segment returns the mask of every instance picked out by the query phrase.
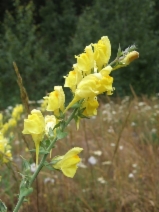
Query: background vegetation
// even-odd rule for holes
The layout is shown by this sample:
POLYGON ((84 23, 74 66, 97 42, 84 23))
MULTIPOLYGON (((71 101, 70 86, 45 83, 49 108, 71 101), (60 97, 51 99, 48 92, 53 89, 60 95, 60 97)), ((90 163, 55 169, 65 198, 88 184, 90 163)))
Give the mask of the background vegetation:
POLYGON ((0 64, 0 109, 4 109, 6 106, 15 104, 19 99, 19 92, 13 68, 12 61, 16 62, 24 81, 25 86, 29 94, 30 100, 37 100, 42 98, 46 92, 52 92, 54 85, 63 85, 63 76, 67 74, 71 69, 74 62, 74 55, 77 55, 83 51, 84 47, 92 42, 96 42, 102 35, 108 35, 111 41, 112 47, 112 58, 113 60, 120 44, 123 50, 131 44, 136 44, 140 53, 140 60, 136 61, 133 65, 120 71, 113 73, 115 79, 116 95, 121 96, 130 93, 129 85, 132 85, 136 93, 140 95, 144 93, 150 95, 159 91, 159 86, 158 82, 159 76, 159 66, 158 57, 159 53, 158 42, 158 30, 159 6, 157 0, 148 0, 134 1, 128 0, 126 4, 124 0, 95 0, 91 1, 87 0, 80 1, 66 0, 57 1, 57 0, 41 1, 35 0, 31 2, 18 0, 12 1, 10 0, 6 1, 2 0, 0 3, 0 64))
MULTIPOLYGON (((98 116, 87 120, 83 120, 77 133, 74 122, 67 127, 68 135, 64 140, 59 141, 54 151, 55 155, 62 155, 74 146, 80 146, 85 149, 81 155, 82 161, 74 179, 68 179, 61 173, 43 169, 34 185, 34 192, 23 205, 20 211, 55 212, 152 212, 159 212, 159 179, 158 175, 159 165, 158 149, 159 151, 159 93, 159 82, 159 62, 158 58, 159 52, 158 26, 159 22, 159 2, 155 0, 126 0, 82 0, 78 1, 70 0, 35 0, 31 1, 23 0, 0 0, 0 109, 3 113, 5 122, 12 115, 12 106, 21 101, 12 63, 16 62, 18 66, 28 93, 30 100, 39 100, 48 92, 52 91, 55 85, 63 85, 63 76, 67 74, 75 61, 73 56, 82 53, 85 46, 100 39, 104 35, 108 35, 112 45, 112 55, 111 60, 115 58, 119 43, 123 50, 132 44, 136 44, 141 57, 130 66, 112 73, 114 77, 115 92, 113 96, 103 98, 98 111, 98 116), (132 91, 133 98, 127 97, 132 91)), ((25 115, 23 115, 14 131, 7 134, 12 147, 13 161, 1 166, 0 198, 5 202, 10 212, 16 204, 21 177, 18 173, 22 166, 22 161, 19 156, 30 159, 28 148, 33 149, 34 145, 31 137, 22 135, 23 124, 25 115)), ((30 102, 30 108, 39 107, 38 103, 30 102)), ((30 160, 34 170, 34 155, 30 160)))
MULTIPOLYGON (((82 120, 78 132, 73 121, 67 129, 68 136, 57 143, 56 147, 52 150, 52 156, 65 154, 71 148, 77 146, 84 148, 84 151, 79 155, 82 159, 82 164, 80 164, 74 179, 66 178, 61 172, 53 171, 43 168, 39 175, 37 181, 33 184, 34 192, 27 198, 29 202, 25 202, 21 208, 21 212, 33 211, 34 212, 73 212, 71 211, 80 212, 159 212, 159 179, 158 175, 159 165, 159 159, 158 155, 159 147, 159 100, 157 96, 150 99, 143 97, 141 99, 137 98, 131 99, 128 97, 121 99, 119 98, 114 101, 108 99, 104 104, 101 103, 98 112, 98 116, 88 119, 82 120)), ((0 199, 5 202, 8 208, 8 212, 12 212, 17 200, 17 195, 21 178, 19 172, 22 167, 22 160, 19 155, 29 159, 32 165, 31 171, 35 171, 34 157, 32 158, 27 146, 32 149, 34 145, 31 136, 23 136, 21 132, 23 128, 23 117, 17 127, 13 130, 12 134, 8 134, 12 148, 13 162, 1 166, 0 199)), ((11 111, 9 108, 3 112, 10 117, 11 111)))

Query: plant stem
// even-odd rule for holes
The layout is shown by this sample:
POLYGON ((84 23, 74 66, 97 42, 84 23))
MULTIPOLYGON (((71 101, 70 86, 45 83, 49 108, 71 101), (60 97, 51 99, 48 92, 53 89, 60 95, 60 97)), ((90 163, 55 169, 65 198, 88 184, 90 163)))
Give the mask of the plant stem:
POLYGON ((68 125, 73 118, 78 109, 77 107, 76 110, 75 108, 71 115, 68 119, 65 124, 65 127, 68 125))
MULTIPOLYGON (((44 154, 36 170, 32 176, 30 180, 29 186, 27 187, 31 187, 32 184, 41 170, 47 157, 49 153, 45 153, 47 154, 44 154)), ((25 196, 21 196, 18 200, 17 204, 13 211, 14 212, 18 212, 20 207, 22 204, 24 200, 25 196)), ((62 132, 74 117, 75 113, 77 112, 78 108, 74 109, 74 110, 66 122, 65 126, 62 128, 62 132)), ((50 152, 53 146, 56 142, 58 138, 56 136, 51 142, 51 143, 47 149, 47 152, 50 152)))
POLYGON ((19 209, 21 205, 22 204, 25 197, 24 195, 23 197, 19 198, 19 199, 15 208, 13 212, 18 212, 19 209))

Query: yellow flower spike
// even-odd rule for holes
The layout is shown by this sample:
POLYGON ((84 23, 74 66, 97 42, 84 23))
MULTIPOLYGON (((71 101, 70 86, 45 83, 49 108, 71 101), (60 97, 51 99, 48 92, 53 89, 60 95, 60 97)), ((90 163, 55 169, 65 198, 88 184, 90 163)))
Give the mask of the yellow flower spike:
POLYGON ((97 109, 99 105, 98 100, 97 102, 97 97, 91 97, 93 98, 89 98, 83 102, 82 107, 82 108, 86 108, 85 109, 83 113, 83 115, 84 115, 88 117, 97 115, 97 109))
POLYGON ((77 63, 79 70, 84 72, 86 75, 90 74, 92 69, 93 69, 94 65, 94 55, 92 47, 92 45, 88 45, 90 46, 86 46, 85 51, 86 52, 79 55, 80 56, 75 56, 76 59, 77 57, 77 63))
POLYGON ((32 137, 35 144, 36 152, 36 164, 38 164, 38 160, 39 150, 40 143, 42 140, 44 136, 45 132, 45 121, 43 116, 40 110, 37 110, 35 109, 31 111, 31 115, 28 115, 28 119, 25 119, 24 122, 24 130, 21 132, 24 134, 30 134, 32 137))
POLYGON ((73 64, 74 70, 69 72, 68 76, 64 76, 65 80, 64 88, 65 87, 69 87, 72 91, 74 93, 76 89, 77 86, 82 79, 83 78, 82 74, 77 65, 78 64, 74 64, 74 66, 73 64))
POLYGON ((61 170, 65 176, 72 178, 73 178, 76 172, 78 167, 77 165, 81 160, 78 155, 83 149, 84 148, 75 147, 73 148, 67 152, 64 156, 58 156, 53 159, 58 160, 60 160, 54 165, 52 166, 56 169, 57 169, 61 170))
POLYGON ((1 130, 2 134, 4 134, 8 131, 9 127, 9 124, 7 123, 5 123, 2 128, 1 130))
POLYGON ((11 151, 10 152, 11 147, 8 143, 8 140, 4 137, 2 133, 0 131, 0 161, 4 163, 6 163, 10 161, 8 160, 12 160, 12 156, 11 151))
POLYGON ((107 64, 110 58, 111 54, 111 45, 108 37, 107 36, 103 36, 98 42, 99 43, 93 44, 94 48, 94 59, 96 62, 98 69, 98 71, 100 71, 104 65, 105 66, 107 64))
POLYGON ((56 115, 59 115, 59 108, 62 112, 64 110, 65 96, 65 94, 64 94, 62 86, 54 86, 54 91, 50 93, 48 97, 43 97, 46 99, 48 99, 48 105, 46 109, 48 111, 54 111, 55 116, 56 115))
POLYGON ((45 133, 48 137, 49 131, 50 127, 52 130, 56 124, 56 117, 53 115, 48 115, 46 116, 45 117, 45 133))

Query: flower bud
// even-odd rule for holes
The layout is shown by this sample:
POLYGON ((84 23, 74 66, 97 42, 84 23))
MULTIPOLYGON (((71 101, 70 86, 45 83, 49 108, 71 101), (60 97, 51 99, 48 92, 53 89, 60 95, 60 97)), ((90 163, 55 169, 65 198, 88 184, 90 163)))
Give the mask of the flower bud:
POLYGON ((137 51, 133 51, 129 53, 128 53, 122 62, 127 66, 128 65, 133 61, 134 61, 134 60, 139 58, 139 53, 137 51))

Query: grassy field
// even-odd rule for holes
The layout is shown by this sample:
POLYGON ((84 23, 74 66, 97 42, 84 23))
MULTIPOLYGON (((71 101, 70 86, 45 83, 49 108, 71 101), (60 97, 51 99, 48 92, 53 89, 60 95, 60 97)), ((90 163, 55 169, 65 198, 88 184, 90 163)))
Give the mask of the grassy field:
MULTIPOLYGON (((85 149, 81 155, 82 161, 74 178, 70 179, 66 177, 60 172, 55 172, 43 169, 34 185, 34 192, 28 197, 28 201, 24 203, 21 212, 115 212, 159 212, 159 96, 149 98, 143 97, 139 99, 135 96, 131 101, 129 96, 122 99, 107 99, 106 103, 101 103, 97 116, 90 119, 86 119, 81 121, 79 130, 77 131, 74 121, 68 126, 68 136, 64 139, 58 142, 56 148, 52 150, 52 155, 64 155, 70 148, 78 146, 85 149)), ((8 207, 8 211, 12 211, 17 200, 18 188, 21 177, 18 172, 21 167, 21 161, 20 154, 25 158, 32 157, 31 162, 33 163, 34 159, 34 155, 30 155, 28 148, 33 148, 33 143, 29 136, 22 136, 21 132, 23 128, 23 121, 21 121, 11 137, 13 157, 13 162, 2 167, 1 172, 2 179, 0 183, 0 198, 5 202, 8 207)), ((32 164, 32 171, 34 171, 34 164, 32 164)))

